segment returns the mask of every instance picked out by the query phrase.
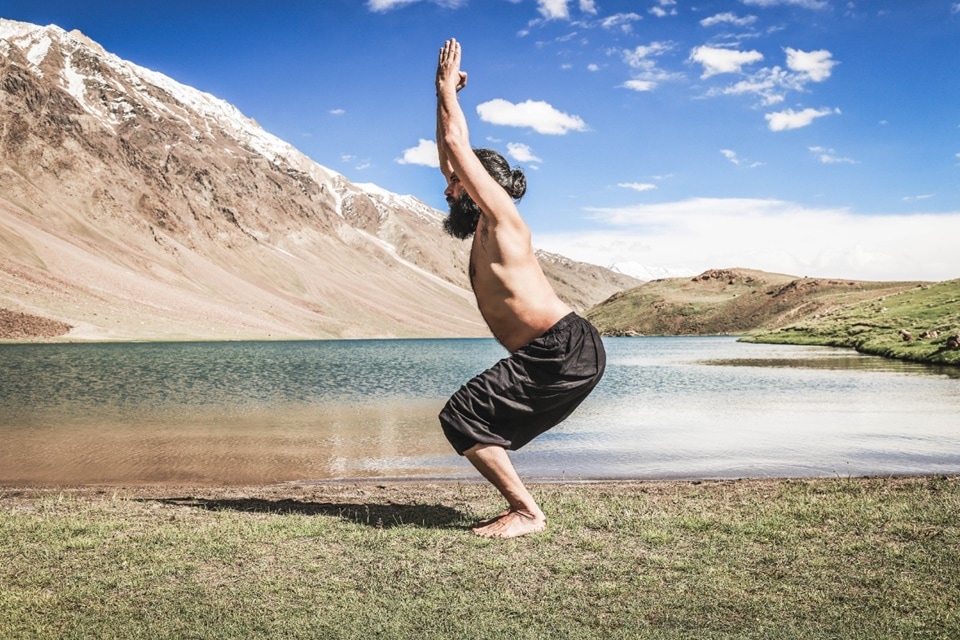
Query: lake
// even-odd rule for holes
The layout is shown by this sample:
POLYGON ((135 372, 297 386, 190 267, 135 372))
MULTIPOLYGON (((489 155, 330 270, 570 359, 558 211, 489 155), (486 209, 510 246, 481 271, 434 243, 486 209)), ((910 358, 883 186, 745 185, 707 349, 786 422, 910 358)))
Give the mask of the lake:
MULTIPOLYGON (((480 478, 465 460, 455 455, 441 433, 436 416, 448 396, 465 381, 507 354, 495 341, 484 339, 0 345, 0 484, 123 483, 241 484, 364 478, 399 479, 480 478)), ((960 473, 960 369, 903 363, 831 348, 745 344, 728 337, 607 338, 608 370, 601 384, 571 418, 512 456, 522 477, 541 480, 787 477, 960 473)))

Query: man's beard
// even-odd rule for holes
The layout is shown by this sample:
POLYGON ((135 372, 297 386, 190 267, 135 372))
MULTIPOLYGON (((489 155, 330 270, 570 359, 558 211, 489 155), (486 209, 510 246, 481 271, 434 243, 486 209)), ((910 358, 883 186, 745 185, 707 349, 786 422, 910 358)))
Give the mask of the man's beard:
POLYGON ((451 235, 460 239, 466 239, 473 235, 482 214, 481 210, 465 192, 459 198, 448 200, 450 212, 448 216, 444 221, 444 229, 451 235))

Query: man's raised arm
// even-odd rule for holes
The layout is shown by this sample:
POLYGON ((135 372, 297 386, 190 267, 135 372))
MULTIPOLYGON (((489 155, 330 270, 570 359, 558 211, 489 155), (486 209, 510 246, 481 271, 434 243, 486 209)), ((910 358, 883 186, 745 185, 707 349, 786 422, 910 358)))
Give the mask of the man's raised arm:
POLYGON ((471 147, 466 119, 458 100, 457 92, 466 85, 467 74, 461 70, 461 46, 455 39, 449 39, 440 50, 436 78, 437 100, 437 143, 441 170, 450 182, 450 171, 455 174, 471 198, 493 222, 502 222, 505 217, 522 222, 513 200, 501 186, 487 172, 471 147))

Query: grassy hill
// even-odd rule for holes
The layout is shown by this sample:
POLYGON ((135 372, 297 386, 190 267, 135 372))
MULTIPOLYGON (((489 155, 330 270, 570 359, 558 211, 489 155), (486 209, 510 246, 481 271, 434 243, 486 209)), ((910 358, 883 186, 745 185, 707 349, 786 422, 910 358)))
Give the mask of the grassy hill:
POLYGON ((856 348, 860 352, 907 360, 941 364, 960 365, 960 350, 947 348, 947 339, 960 333, 960 279, 927 285, 923 285, 872 300, 849 305, 807 318, 780 329, 754 334, 744 340, 758 342, 792 344, 810 344, 856 348))
POLYGON ((675 278, 652 281, 613 296, 588 311, 586 315, 603 334, 618 336, 647 335, 740 335, 759 330, 772 330, 835 311, 844 306, 915 288, 924 283, 912 282, 872 282, 832 279, 804 278, 744 269, 715 269, 692 278, 675 278))

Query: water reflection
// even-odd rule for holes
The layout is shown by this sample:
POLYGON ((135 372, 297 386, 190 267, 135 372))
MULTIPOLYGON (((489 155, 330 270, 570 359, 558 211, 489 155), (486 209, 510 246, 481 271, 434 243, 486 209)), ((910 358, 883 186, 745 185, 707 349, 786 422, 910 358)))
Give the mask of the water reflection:
MULTIPOLYGON (((0 345, 0 483, 269 483, 290 480, 369 477, 477 477, 468 464, 449 449, 435 418, 450 392, 506 353, 491 340, 398 340, 329 342, 78 345, 0 345)), ((827 348, 744 344, 729 338, 606 339, 609 365, 604 381, 570 419, 514 456, 525 476, 543 479, 845 475, 960 472, 960 401, 954 373, 827 348)))

